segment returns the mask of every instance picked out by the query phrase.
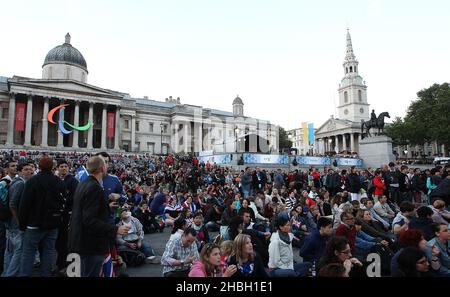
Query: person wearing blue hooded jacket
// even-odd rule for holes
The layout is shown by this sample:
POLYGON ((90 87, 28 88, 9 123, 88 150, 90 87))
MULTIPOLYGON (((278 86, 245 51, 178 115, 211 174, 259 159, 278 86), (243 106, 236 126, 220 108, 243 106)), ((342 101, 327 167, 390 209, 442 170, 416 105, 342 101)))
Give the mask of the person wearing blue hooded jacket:
POLYGON ((309 262, 311 263, 318 262, 322 256, 325 250, 326 244, 329 238, 333 232, 333 224, 331 220, 324 217, 318 219, 317 225, 317 229, 315 230, 306 237, 302 246, 300 250, 300 255, 303 259, 304 262, 309 262))

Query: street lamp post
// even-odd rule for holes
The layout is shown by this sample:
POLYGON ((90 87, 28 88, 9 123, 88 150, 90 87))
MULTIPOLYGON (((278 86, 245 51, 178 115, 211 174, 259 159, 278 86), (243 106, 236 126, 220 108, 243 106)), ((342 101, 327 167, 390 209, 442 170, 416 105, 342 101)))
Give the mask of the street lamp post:
POLYGON ((238 140, 239 131, 240 131, 238 127, 237 127, 234 129, 235 133, 235 137, 236 141, 235 142, 235 148, 237 154, 238 151, 238 144, 239 138, 238 140))
POLYGON ((331 150, 332 140, 330 137, 328 140, 329 144, 328 148, 330 152, 331 150))

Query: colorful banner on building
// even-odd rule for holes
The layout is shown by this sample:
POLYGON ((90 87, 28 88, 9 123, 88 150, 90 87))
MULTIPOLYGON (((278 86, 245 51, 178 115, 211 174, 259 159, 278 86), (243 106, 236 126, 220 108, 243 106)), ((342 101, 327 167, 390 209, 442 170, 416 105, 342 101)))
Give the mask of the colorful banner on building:
POLYGON ((114 138, 115 122, 115 113, 113 112, 108 112, 107 115, 107 137, 110 138, 114 138))
POLYGON ((320 165, 327 166, 331 165, 331 159, 328 157, 321 157, 297 156, 296 159, 298 165, 320 165))
POLYGON ((337 166, 353 166, 362 167, 363 165, 363 161, 362 159, 352 158, 336 158, 335 161, 336 159, 337 166))
POLYGON ((243 155, 243 159, 245 164, 288 164, 289 160, 288 155, 274 155, 256 154, 244 153, 243 155))
POLYGON ((16 107, 15 126, 15 131, 19 132, 23 132, 25 129, 25 116, 26 104, 24 103, 16 103, 16 107))
POLYGON ((307 122, 303 122, 302 125, 303 141, 303 142, 305 145, 309 143, 308 133, 307 122))
POLYGON ((310 145, 314 145, 315 144, 315 140, 314 125, 313 123, 309 123, 308 126, 308 133, 309 143, 310 145))
POLYGON ((211 164, 227 164, 231 163, 231 154, 223 154, 221 155, 217 155, 203 156, 199 156, 198 159, 200 163, 204 163, 205 165, 208 161, 211 164))

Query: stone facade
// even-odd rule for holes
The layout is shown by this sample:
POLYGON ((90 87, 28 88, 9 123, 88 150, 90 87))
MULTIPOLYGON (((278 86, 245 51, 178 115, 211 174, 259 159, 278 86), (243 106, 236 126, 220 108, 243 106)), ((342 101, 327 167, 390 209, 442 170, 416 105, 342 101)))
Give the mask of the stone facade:
MULTIPOLYGON (((163 101, 151 100, 147 98, 132 98, 129 94, 102 88, 88 84, 86 63, 80 53, 70 45, 70 35, 66 35, 66 42, 50 51, 43 66, 42 79, 14 76, 10 78, 0 77, 0 148, 41 150, 43 149, 81 151, 102 150, 144 152, 159 154, 166 154, 171 152, 184 153, 200 152, 206 150, 213 150, 217 153, 243 151, 238 139, 251 135, 256 135, 267 140, 269 146, 272 151, 278 149, 278 128, 268 122, 244 116, 242 99, 233 101, 233 113, 186 104, 182 104, 180 99, 167 98, 163 101), (74 126, 81 126, 91 122, 92 127, 86 131, 73 130, 71 134, 63 134, 58 126, 48 121, 47 116, 48 112, 61 104, 69 104, 64 108, 63 119, 74 126), (18 102, 26 105, 24 131, 17 131, 16 122, 16 108, 18 102), (107 114, 114 114, 114 136, 108 134, 107 114)), ((56 112, 52 120, 58 121, 56 112)))

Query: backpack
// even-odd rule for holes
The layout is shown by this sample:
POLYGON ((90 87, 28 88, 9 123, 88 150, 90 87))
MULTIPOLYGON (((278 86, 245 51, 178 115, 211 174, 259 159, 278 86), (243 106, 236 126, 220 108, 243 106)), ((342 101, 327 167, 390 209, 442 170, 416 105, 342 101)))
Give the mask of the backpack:
POLYGON ((10 181, 7 179, 2 179, 0 182, 0 221, 5 222, 9 221, 11 219, 12 215, 9 205, 9 187, 10 181))
POLYGON ((145 254, 138 250, 131 249, 127 247, 119 247, 117 250, 118 255, 120 256, 127 265, 128 266, 132 267, 136 267, 141 265, 145 262, 146 258, 145 254))

